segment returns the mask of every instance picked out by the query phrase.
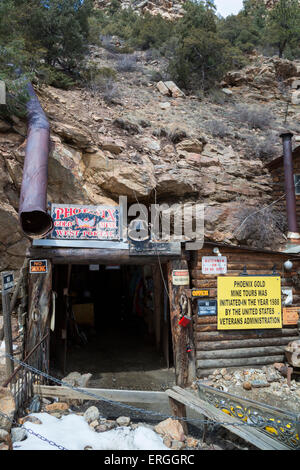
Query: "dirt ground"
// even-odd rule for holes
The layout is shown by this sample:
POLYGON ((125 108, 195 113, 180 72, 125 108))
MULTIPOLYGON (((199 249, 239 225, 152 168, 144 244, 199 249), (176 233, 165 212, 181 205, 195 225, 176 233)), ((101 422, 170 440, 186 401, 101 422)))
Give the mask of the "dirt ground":
POLYGON ((91 373, 92 375, 88 387, 100 388, 144 390, 150 390, 157 391, 164 390, 175 385, 175 372, 173 367, 168 368, 164 356, 156 350, 154 342, 152 338, 142 333, 139 335, 133 333, 125 327, 117 331, 112 327, 110 331, 106 328, 104 334, 89 334, 87 345, 74 345, 69 348, 67 354, 67 366, 66 375, 71 372, 91 373))

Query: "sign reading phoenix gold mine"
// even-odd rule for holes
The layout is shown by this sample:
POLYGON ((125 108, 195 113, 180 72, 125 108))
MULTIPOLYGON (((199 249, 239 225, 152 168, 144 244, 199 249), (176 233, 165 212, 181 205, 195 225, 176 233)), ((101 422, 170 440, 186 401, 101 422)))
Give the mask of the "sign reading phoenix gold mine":
POLYGON ((282 328, 281 307, 281 282, 280 277, 276 276, 241 276, 237 277, 218 277, 218 330, 245 329, 267 329, 282 328))

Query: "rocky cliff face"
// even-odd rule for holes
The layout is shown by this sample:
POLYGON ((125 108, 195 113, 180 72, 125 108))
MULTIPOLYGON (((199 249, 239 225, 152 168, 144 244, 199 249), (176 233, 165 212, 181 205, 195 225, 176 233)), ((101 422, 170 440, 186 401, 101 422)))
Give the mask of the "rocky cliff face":
MULTIPOLYGON (((160 15, 166 19, 171 19, 179 18, 183 16, 185 12, 182 5, 184 4, 185 0, 121 0, 121 8, 124 9, 130 8, 138 13, 145 13, 147 12, 154 15, 160 15)), ((110 4, 110 0, 95 0, 95 9, 102 9, 106 7, 110 4)))
MULTIPOLYGON (((277 59, 268 59, 258 56, 253 56, 251 65, 240 71, 228 73, 219 91, 208 99, 183 95, 154 80, 153 75, 165 65, 160 61, 147 60, 147 53, 137 53, 135 70, 119 73, 115 85, 118 91, 108 102, 101 91, 79 88, 68 91, 45 87, 37 91, 51 125, 51 152, 49 160, 49 173, 48 192, 50 202, 97 204, 118 204, 119 195, 127 196, 129 202, 155 203, 198 202, 205 204, 205 235, 213 240, 237 244, 247 242, 239 229, 245 218, 244 214, 269 205, 273 201, 271 177, 264 165, 264 160, 281 154, 281 143, 277 133, 286 116, 300 135, 300 100, 298 86, 300 73, 299 64, 277 59)), ((26 247, 29 243, 20 233, 17 214, 26 139, 26 123, 14 117, 9 121, 0 121, 0 190, 1 194, 0 215, 0 269, 17 269, 22 263, 26 247)), ((117 57, 100 48, 92 48, 91 57, 98 66, 116 68, 117 57)), ((283 240, 279 231, 274 242, 277 248, 283 240)))

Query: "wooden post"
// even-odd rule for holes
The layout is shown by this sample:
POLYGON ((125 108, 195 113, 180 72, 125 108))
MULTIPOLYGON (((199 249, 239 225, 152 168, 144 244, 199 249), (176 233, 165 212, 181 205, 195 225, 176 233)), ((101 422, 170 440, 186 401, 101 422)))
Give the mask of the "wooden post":
MULTIPOLYGON (((8 293, 4 293, 2 287, 2 299, 3 321, 4 336, 5 346, 5 353, 13 356, 12 330, 11 323, 10 308, 10 304, 9 297, 8 293)), ((14 364, 13 360, 6 356, 6 369, 7 379, 11 376, 14 370, 14 364)))
POLYGON ((193 334, 193 321, 191 321, 189 325, 185 327, 179 326, 180 314, 180 296, 185 293, 185 289, 189 288, 189 285, 173 285, 172 278, 172 274, 173 270, 188 270, 187 260, 181 260, 173 260, 168 263, 168 277, 170 301, 170 314, 172 337, 173 351, 175 368, 176 384, 181 387, 185 387, 190 385, 196 377, 196 371, 195 348, 193 334), (187 352, 187 348, 189 345, 191 349, 191 352, 187 352))
POLYGON ((52 298, 51 294, 52 290, 52 265, 50 260, 48 260, 48 273, 35 273, 29 275, 29 297, 28 314, 25 350, 26 354, 31 351, 36 344, 41 340, 44 335, 49 319, 49 315, 51 308, 51 304, 52 298))
MULTIPOLYGON (((169 398, 169 404, 172 411, 174 417, 186 418, 186 407, 185 405, 170 397, 169 398)), ((185 435, 187 436, 188 434, 188 426, 186 421, 185 420, 181 420, 182 427, 185 435)))

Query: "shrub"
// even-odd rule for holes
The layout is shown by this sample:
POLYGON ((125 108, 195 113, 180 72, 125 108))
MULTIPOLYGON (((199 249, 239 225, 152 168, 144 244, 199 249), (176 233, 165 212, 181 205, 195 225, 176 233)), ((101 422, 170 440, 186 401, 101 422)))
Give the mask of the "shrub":
POLYGON ((230 133, 229 129, 228 128, 224 122, 220 120, 210 120, 205 123, 205 128, 209 131, 211 135, 218 137, 224 137, 230 133))
POLYGON ((286 221, 286 216, 274 208, 269 206, 270 207, 260 208, 246 207, 240 210, 238 216, 240 220, 240 224, 234 232, 237 239, 243 243, 260 248, 270 247, 277 239, 282 237, 282 234, 287 230, 286 221))
POLYGON ((118 59, 117 68, 118 71, 123 72, 129 72, 133 71, 137 69, 136 61, 136 57, 133 55, 127 54, 118 59))
POLYGON ((75 85, 76 82, 73 77, 62 71, 57 69, 54 67, 48 66, 45 64, 39 68, 37 72, 37 76, 39 80, 48 85, 63 89, 68 89, 75 85))
POLYGON ((115 80, 117 75, 116 71, 114 69, 107 67, 103 67, 99 68, 96 63, 89 63, 84 70, 81 71, 81 79, 86 87, 93 93, 96 93, 103 90, 108 80, 115 80))
POLYGON ((237 104, 231 116, 237 121, 245 124, 249 127, 253 129, 262 129, 266 128, 270 126, 272 122, 272 117, 271 112, 267 109, 261 107, 255 106, 250 106, 243 104, 237 104))
POLYGON ((115 100, 119 98, 120 95, 118 87, 116 83, 112 78, 108 78, 104 84, 103 86, 102 93, 103 98, 105 102, 110 104, 114 102, 115 100))

